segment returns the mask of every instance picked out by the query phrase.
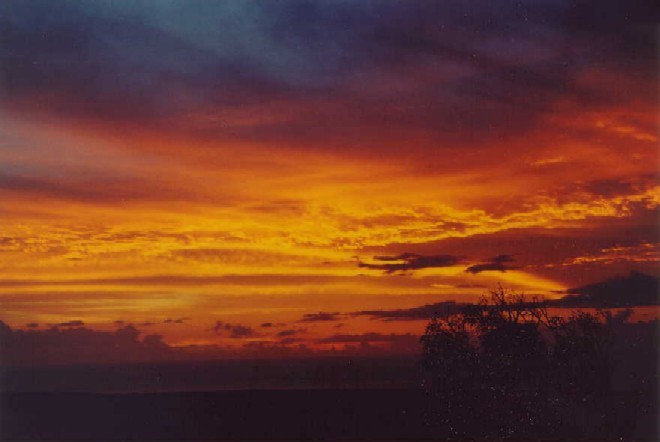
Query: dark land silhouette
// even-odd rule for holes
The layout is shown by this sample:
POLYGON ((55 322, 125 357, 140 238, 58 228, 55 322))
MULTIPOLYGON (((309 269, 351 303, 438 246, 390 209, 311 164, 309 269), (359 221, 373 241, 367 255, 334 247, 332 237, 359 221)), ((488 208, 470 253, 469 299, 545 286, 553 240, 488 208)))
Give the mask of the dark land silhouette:
POLYGON ((423 351, 424 386, 428 396, 427 424, 438 428, 438 433, 451 440, 657 440, 658 321, 643 323, 628 323, 633 310, 605 311, 574 311, 565 317, 549 315, 546 302, 499 288, 483 298, 479 304, 466 306, 460 314, 432 318, 422 339, 423 351))
MULTIPOLYGON (((38 365, 18 364, 1 368, 0 435, 3 440, 326 440, 422 439, 443 440, 658 440, 658 320, 632 322, 632 310, 565 310, 562 316, 553 316, 548 309, 554 304, 499 289, 474 305, 452 304, 449 312, 440 308, 421 338, 422 355, 350 356, 189 361, 131 361, 127 363, 38 365)), ((81 331, 80 336, 126 341, 128 348, 156 348, 129 336, 81 331)), ((4 336, 15 346, 34 336, 5 327, 4 336)), ((59 343, 64 334, 51 331, 42 335, 59 343)), ((428 308, 413 311, 400 313, 426 315, 428 308)))

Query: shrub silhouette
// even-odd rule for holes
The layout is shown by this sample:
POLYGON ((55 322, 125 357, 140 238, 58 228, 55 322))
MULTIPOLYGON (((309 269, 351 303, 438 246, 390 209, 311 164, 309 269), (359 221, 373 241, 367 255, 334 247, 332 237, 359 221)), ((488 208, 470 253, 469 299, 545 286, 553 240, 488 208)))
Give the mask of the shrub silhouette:
POLYGON ((500 287, 474 305, 455 316, 431 319, 422 338, 424 382, 429 398, 427 413, 429 423, 448 433, 446 437, 464 440, 471 438, 500 440, 509 438, 562 437, 556 432, 567 430, 567 414, 572 410, 571 403, 582 404, 606 393, 608 388, 608 350, 611 343, 608 314, 577 312, 566 318, 550 317, 542 299, 525 297, 500 287))

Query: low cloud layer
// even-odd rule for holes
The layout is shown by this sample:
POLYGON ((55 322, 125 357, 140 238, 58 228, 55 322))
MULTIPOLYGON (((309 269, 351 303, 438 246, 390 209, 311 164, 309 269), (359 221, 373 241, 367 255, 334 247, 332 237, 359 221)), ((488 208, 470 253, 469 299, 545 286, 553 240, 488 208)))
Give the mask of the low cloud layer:
POLYGON ((407 309, 385 310, 368 310, 353 312, 352 316, 368 316, 374 319, 380 319, 386 321, 424 320, 427 320, 433 317, 444 317, 459 313, 468 304, 464 303, 458 303, 454 301, 446 301, 407 309))
POLYGON ((660 305, 659 299, 660 285, 657 277, 637 272, 632 272, 628 275, 611 278, 604 281, 566 290, 568 294, 559 300, 553 301, 552 305, 567 307, 579 307, 612 308, 660 305))
MULTIPOLYGON (((67 326, 63 329, 56 327, 43 330, 13 330, 0 320, 0 359, 3 365, 49 365, 86 363, 103 364, 103 363, 159 360, 172 358, 171 348, 163 341, 161 336, 156 334, 147 335, 140 339, 141 332, 133 326, 125 326, 111 332, 93 330, 80 326, 75 327, 67 326)), ((69 321, 76 324, 82 321, 69 321)))
POLYGON ((372 332, 361 334, 338 334, 317 340, 320 343, 349 343, 372 342, 389 342, 403 340, 418 340, 419 336, 408 334, 384 334, 372 332))
POLYGON ((414 354, 419 352, 421 347, 418 335, 410 334, 398 334, 394 333, 390 334, 383 334, 375 332, 370 332, 361 334, 336 334, 316 341, 321 344, 334 344, 343 345, 344 351, 351 352, 363 352, 367 354, 380 350, 385 349, 390 352, 402 354, 414 354))
POLYGON ((85 325, 84 321, 80 320, 70 320, 72 321, 68 321, 56 324, 53 324, 53 326, 60 327, 81 327, 85 325))

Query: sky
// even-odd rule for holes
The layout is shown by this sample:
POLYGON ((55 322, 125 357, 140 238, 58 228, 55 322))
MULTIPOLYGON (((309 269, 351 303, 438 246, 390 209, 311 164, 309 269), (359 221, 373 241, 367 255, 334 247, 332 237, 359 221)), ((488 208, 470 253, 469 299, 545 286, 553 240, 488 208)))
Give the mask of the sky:
POLYGON ((594 2, 549 0, 481 2, 443 1, 153 1, 64 2, 8 0, 0 5, 0 315, 5 326, 39 335, 104 334, 141 333, 141 345, 216 346, 226 352, 343 349, 408 345, 424 330, 424 320, 363 313, 407 311, 429 305, 473 302, 497 286, 554 299, 631 272, 658 275, 658 171, 656 10, 652 1, 594 2))

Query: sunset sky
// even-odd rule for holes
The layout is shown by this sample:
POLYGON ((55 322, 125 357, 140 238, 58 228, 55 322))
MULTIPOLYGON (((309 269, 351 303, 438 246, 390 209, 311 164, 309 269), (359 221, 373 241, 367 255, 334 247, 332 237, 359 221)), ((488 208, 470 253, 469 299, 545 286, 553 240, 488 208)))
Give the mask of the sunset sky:
POLYGON ((496 2, 302 1, 153 1, 95 2, 5 1, 0 7, 0 319, 14 329, 41 330, 79 326, 106 332, 130 324, 146 334, 160 334, 168 345, 214 344, 237 349, 250 345, 325 347, 396 341, 396 336, 423 332, 425 320, 393 321, 358 312, 414 308, 443 301, 472 302, 497 285, 554 299, 571 289, 633 272, 658 274, 658 215, 657 46, 653 2, 500 1, 496 2))

